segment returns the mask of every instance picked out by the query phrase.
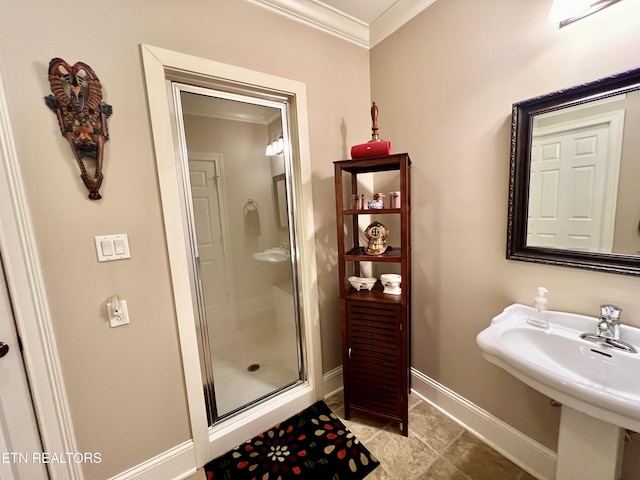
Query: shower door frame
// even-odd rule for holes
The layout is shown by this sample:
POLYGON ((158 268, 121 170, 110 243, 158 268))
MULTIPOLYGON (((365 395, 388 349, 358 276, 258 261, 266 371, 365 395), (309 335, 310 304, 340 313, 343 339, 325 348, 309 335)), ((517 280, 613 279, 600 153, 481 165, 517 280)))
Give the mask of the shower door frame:
POLYGON ((322 372, 314 227, 306 95, 306 87, 303 83, 161 48, 142 44, 141 46, 154 142, 174 298, 193 441, 196 467, 200 467, 210 460, 322 398, 322 372), (209 428, 202 386, 202 375, 198 346, 192 288, 190 282, 190 251, 183 233, 185 229, 179 187, 181 181, 176 163, 181 151, 174 138, 171 121, 173 100, 166 86, 166 80, 182 81, 186 77, 202 86, 207 86, 208 81, 226 83, 232 87, 267 95, 287 96, 290 104, 291 194, 290 206, 295 214, 294 228, 297 247, 293 253, 297 258, 299 287, 298 292, 302 343, 306 362, 306 379, 299 385, 209 428))
MULTIPOLYGON (((210 426, 216 426, 227 418, 265 398, 261 396, 248 403, 223 414, 218 411, 215 377, 210 337, 211 331, 205 305, 205 285, 202 278, 195 214, 190 178, 189 161, 195 158, 196 154, 190 152, 186 139, 187 135, 184 120, 184 113, 182 105, 182 94, 187 93, 212 98, 267 107, 278 111, 281 123, 284 145, 290 145, 289 122, 289 104, 285 96, 275 99, 267 99, 228 92, 215 88, 190 85, 180 81, 172 81, 166 86, 170 89, 174 104, 175 117, 172 123, 176 129, 175 141, 179 151, 176 159, 179 169, 182 182, 181 194, 183 210, 183 222, 186 227, 185 240, 190 246, 191 256, 190 269, 192 280, 191 286, 194 300, 194 310, 198 312, 197 323, 199 327, 200 364, 203 371, 203 382, 210 426)), ((233 308, 236 309, 232 261, 228 225, 224 174, 217 169, 221 189, 218 193, 221 209, 220 214, 223 247, 227 279, 225 283, 231 286, 233 308)), ((300 344, 300 322, 298 294, 298 267, 296 255, 291 256, 295 319, 298 380, 294 384, 305 380, 305 351, 300 344)), ((288 241, 294 253, 297 248, 297 237, 291 233, 295 231, 296 218, 289 214, 292 205, 286 205, 287 217, 288 233, 288 241)), ((286 184, 291 185, 292 163, 290 148, 283 151, 285 171, 286 184)), ((273 390, 266 398, 269 398, 290 385, 284 385, 273 390)), ((287 200, 292 199, 295 195, 288 194, 287 200)), ((219 168, 222 155, 216 163, 219 168)))

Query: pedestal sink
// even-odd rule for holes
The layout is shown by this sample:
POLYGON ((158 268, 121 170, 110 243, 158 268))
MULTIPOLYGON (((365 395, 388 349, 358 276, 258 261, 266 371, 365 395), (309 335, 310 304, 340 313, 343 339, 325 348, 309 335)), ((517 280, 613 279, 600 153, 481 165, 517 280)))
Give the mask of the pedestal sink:
POLYGON ((266 250, 252 254, 253 258, 259 261, 271 263, 283 262, 289 260, 290 256, 289 252, 286 248, 282 247, 276 247, 274 248, 266 249, 266 250))
MULTIPOLYGON (((497 365, 528 385, 562 404, 556 480, 590 479, 599 480, 615 480, 619 479, 624 433, 624 428, 640 432, 640 379, 637 373, 640 369, 640 353, 631 353, 603 344, 591 342, 580 337, 581 333, 595 333, 598 322, 596 318, 561 312, 548 312, 549 329, 545 329, 528 324, 526 319, 538 313, 532 308, 514 303, 491 321, 490 326, 478 334, 477 342, 485 359, 497 365)), ((621 339, 640 349, 640 329, 621 325, 621 339)))

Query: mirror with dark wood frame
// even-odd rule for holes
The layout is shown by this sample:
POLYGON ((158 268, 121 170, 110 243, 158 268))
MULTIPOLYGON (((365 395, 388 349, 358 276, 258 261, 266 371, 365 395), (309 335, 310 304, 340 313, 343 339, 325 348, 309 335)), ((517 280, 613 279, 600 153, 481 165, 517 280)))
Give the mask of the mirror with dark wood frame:
POLYGON ((640 67, 594 81, 516 103, 512 110, 511 156, 507 235, 507 259, 558 265, 630 275, 640 275, 640 116, 640 67))

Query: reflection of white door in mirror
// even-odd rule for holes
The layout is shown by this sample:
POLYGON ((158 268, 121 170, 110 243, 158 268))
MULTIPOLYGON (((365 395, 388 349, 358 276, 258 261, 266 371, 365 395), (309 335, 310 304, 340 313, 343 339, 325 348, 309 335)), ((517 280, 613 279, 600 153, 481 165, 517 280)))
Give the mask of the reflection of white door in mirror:
POLYGON ((526 246, 557 248, 578 251, 609 253, 613 251, 619 173, 624 110, 586 117, 581 115, 578 120, 550 122, 548 118, 535 119, 533 132, 531 156, 530 187, 526 246))
MULTIPOLYGON (((229 228, 226 214, 222 207, 225 194, 218 182, 222 154, 189 154, 189 175, 197 244, 199 269, 202 282, 208 287, 203 290, 206 317, 209 322, 219 323, 227 329, 232 327, 236 321, 235 304, 235 293, 231 287, 234 283, 230 244, 228 237, 229 228)), ((220 326, 216 326, 217 332, 221 331, 220 326)))
POLYGON ((613 230, 602 231, 604 217, 612 217, 616 213, 604 211, 605 173, 607 160, 606 149, 608 137, 608 128, 602 125, 591 129, 581 129, 533 138, 531 169, 531 194, 529 208, 527 236, 527 245, 561 248, 589 251, 602 251, 601 242, 612 244, 613 230), (606 241, 607 235, 611 241, 606 241))

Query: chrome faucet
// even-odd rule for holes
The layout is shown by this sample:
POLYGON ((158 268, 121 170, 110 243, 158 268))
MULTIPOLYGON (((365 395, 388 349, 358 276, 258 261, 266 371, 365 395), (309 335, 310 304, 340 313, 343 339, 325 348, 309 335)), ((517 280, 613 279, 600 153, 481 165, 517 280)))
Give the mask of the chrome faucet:
POLYGON ((600 321, 597 326, 595 334, 591 333, 584 333, 579 336, 584 339, 598 344, 605 347, 610 347, 622 350, 631 353, 637 353, 637 349, 633 346, 624 341, 620 340, 620 318, 622 309, 614 305, 609 304, 601 305, 600 321))
POLYGON ((609 304, 605 304, 600 307, 601 308, 600 321, 597 327, 596 334, 601 337, 608 338, 615 340, 620 340, 620 318, 622 310, 617 306, 609 304))
POLYGON ((280 245, 279 248, 281 248, 289 252, 291 250, 289 242, 287 242, 285 243, 280 245))

